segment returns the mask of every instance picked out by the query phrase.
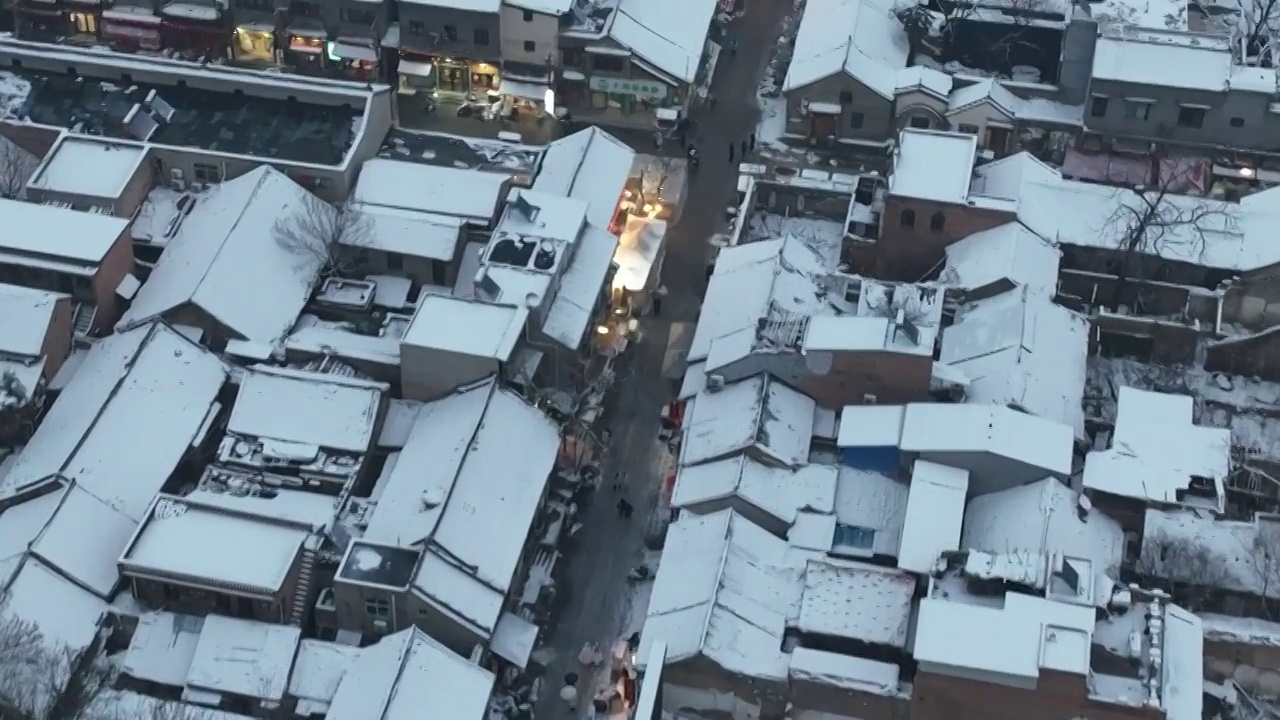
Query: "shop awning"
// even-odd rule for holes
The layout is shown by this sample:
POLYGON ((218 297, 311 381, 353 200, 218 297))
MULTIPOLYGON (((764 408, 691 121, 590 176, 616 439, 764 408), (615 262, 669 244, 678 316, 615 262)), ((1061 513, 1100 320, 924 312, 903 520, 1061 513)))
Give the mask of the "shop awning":
POLYGON ((499 93, 516 97, 540 102, 544 100, 546 96, 547 88, 545 85, 515 81, 504 79, 500 82, 499 93))
POLYGON ((538 626, 510 612, 505 612, 500 618, 491 639, 490 649, 495 654, 523 669, 528 665, 539 631, 538 626))
POLYGON ((433 67, 430 63, 406 60, 399 61, 398 72, 403 75, 405 74, 425 78, 431 78, 433 71, 433 67))
POLYGON ((376 62, 377 56, 372 48, 341 41, 331 43, 330 51, 333 54, 345 60, 357 60, 371 62, 376 62))

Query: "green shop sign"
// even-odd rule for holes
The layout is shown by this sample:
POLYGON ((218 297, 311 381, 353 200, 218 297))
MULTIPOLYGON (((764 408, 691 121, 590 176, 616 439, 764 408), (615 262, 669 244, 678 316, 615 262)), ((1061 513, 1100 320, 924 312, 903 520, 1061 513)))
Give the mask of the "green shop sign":
POLYGON ((651 101, 661 101, 667 97, 667 86, 660 82, 634 79, 592 76, 589 81, 589 88, 594 91, 620 95, 627 95, 651 101))

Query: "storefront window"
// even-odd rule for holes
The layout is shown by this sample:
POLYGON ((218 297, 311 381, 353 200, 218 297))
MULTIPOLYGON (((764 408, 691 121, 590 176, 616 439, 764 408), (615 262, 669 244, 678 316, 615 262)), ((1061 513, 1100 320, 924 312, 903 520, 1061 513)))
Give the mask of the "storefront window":
POLYGON ((274 60, 275 42, 273 33, 263 30, 242 27, 236 29, 234 47, 236 51, 236 57, 240 59, 257 59, 270 61, 274 60))
POLYGON ((438 86, 440 90, 449 92, 462 93, 469 92, 469 70, 464 66, 440 63, 437 67, 439 78, 438 86))
POLYGON ((477 91, 486 90, 495 90, 498 86, 498 72, 496 66, 488 63, 476 63, 471 68, 472 72, 471 77, 472 89, 477 91))
POLYGON ((76 12, 70 13, 70 19, 75 32, 81 34, 89 34, 96 35, 98 31, 96 16, 90 13, 76 12))

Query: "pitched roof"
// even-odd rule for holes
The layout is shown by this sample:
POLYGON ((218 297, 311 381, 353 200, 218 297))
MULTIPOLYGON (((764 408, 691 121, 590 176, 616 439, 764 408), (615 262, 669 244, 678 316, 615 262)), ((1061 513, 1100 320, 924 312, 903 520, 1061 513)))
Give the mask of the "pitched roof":
POLYGON ((795 50, 783 87, 784 92, 798 89, 843 71, 886 99, 893 99, 898 83, 898 71, 906 68, 908 54, 907 35, 893 13, 891 3, 880 0, 828 0, 807 6, 794 43, 795 50))

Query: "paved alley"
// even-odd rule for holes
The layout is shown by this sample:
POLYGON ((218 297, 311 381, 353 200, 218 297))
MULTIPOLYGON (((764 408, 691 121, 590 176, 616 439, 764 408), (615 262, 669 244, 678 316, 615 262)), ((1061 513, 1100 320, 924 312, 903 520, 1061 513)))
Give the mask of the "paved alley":
POLYGON ((706 106, 694 114, 694 139, 703 157, 700 169, 691 172, 685 203, 678 222, 669 229, 662 278, 669 292, 661 317, 644 320, 642 341, 627 354, 618 377, 608 425, 614 432, 600 490, 587 515, 583 538, 576 554, 569 559, 568 602, 538 658, 547 665, 547 680, 534 713, 538 720, 566 717, 567 711, 557 695, 560 679, 569 671, 580 672, 581 714, 586 712, 597 683, 577 666, 577 653, 590 640, 607 649, 615 640, 640 629, 630 610, 637 589, 626 579, 629 570, 644 559, 643 534, 656 507, 662 483, 656 471, 659 416, 670 390, 660 376, 671 321, 694 321, 705 286, 705 269, 712 249, 708 239, 721 228, 724 210, 735 190, 739 157, 729 160, 728 146, 748 138, 758 122, 757 85, 790 3, 755 0, 746 13, 728 28, 740 43, 736 57, 723 52, 711 90, 717 101, 714 111, 706 106), (618 518, 610 480, 619 470, 628 473, 628 487, 623 491, 637 512, 630 521, 618 518))

